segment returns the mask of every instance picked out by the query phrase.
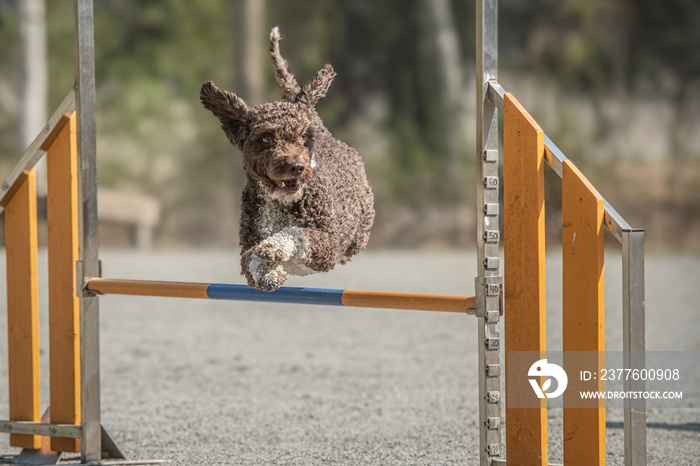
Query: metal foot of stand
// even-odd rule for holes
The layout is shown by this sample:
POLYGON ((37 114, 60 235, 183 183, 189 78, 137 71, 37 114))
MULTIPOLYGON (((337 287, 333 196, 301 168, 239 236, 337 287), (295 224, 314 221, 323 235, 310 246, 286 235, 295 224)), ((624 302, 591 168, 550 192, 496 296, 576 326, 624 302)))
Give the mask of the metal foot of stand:
MULTIPOLYGON (((50 449, 50 445, 51 437, 46 436, 42 436, 41 449, 23 449, 21 453, 15 458, 14 464, 34 465, 53 465, 58 464, 62 456, 62 452, 55 452, 50 449)), ((101 426, 102 459, 109 460, 125 460, 126 458, 122 451, 118 447, 106 430, 101 426)), ((50 423, 50 407, 48 407, 42 416, 41 422, 46 424, 50 423)))
MULTIPOLYGON (((57 464, 62 456, 62 452, 55 452, 50 449, 50 442, 51 438, 47 436, 41 436, 41 449, 23 449, 21 453, 16 458, 14 462, 16 464, 41 465, 48 465, 57 464)), ((50 423, 50 407, 48 407, 42 415, 41 422, 46 424, 50 423)))
POLYGON ((107 432, 103 426, 101 426, 101 439, 102 455, 102 459, 109 459, 122 460, 126 459, 126 457, 119 448, 107 432))

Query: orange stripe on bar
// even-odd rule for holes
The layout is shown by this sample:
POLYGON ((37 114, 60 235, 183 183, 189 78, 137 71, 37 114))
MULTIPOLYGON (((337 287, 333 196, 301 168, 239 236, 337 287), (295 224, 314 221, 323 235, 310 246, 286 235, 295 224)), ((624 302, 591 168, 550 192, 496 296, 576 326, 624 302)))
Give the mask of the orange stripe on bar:
POLYGON ((116 279, 90 278, 88 282, 88 289, 103 294, 112 294, 165 297, 208 299, 207 290, 209 284, 204 283, 151 281, 116 279))
POLYGON ((475 297, 467 296, 460 296, 383 292, 348 290, 344 290, 342 297, 343 306, 402 309, 432 311, 455 312, 459 312, 466 313, 467 309, 475 309, 475 297))

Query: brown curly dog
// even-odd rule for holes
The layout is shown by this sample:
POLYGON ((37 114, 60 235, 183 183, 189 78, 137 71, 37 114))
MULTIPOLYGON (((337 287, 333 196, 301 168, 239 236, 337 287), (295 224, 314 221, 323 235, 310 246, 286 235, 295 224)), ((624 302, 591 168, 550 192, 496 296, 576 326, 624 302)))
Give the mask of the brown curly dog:
POLYGON ((366 247, 374 219, 373 194, 367 180, 362 160, 357 151, 332 136, 315 111, 316 103, 326 95, 335 74, 331 65, 325 65, 310 82, 301 88, 289 70, 279 51, 280 32, 275 27, 270 33, 270 53, 277 83, 282 92, 282 100, 251 108, 235 94, 219 88, 211 81, 203 85, 200 95, 203 105, 219 119, 230 142, 241 149, 246 173, 246 183, 242 196, 242 212, 240 221, 241 267, 249 285, 268 292, 279 288, 285 281, 288 274, 303 275, 331 270, 338 262, 343 263, 366 247))

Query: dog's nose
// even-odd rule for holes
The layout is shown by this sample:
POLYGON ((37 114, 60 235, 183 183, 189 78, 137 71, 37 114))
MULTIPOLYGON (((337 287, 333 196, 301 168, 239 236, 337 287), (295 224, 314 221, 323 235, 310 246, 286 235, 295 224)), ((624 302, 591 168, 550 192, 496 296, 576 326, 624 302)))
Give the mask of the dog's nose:
POLYGON ((296 162, 291 162, 287 164, 287 171, 292 174, 296 176, 300 176, 305 170, 305 165, 304 163, 299 161, 294 161, 296 162))

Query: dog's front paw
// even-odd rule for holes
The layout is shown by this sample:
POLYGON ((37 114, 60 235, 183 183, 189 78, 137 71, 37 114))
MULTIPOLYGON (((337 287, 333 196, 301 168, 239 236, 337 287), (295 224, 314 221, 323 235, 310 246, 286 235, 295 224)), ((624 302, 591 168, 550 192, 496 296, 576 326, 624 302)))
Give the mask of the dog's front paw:
POLYGON ((266 238, 257 245, 253 250, 253 255, 265 261, 276 262, 285 262, 294 259, 301 258, 305 253, 306 246, 308 242, 299 229, 293 227, 285 229, 266 238))
POLYGON ((263 241, 253 249, 253 254, 257 257, 265 261, 274 262, 281 262, 288 261, 294 254, 293 244, 286 241, 276 241, 279 239, 273 236, 263 241))
POLYGON ((255 256, 251 258, 249 265, 250 279, 248 284, 259 290, 266 291, 273 291, 281 287, 287 278, 287 273, 281 264, 267 262, 255 256))
POLYGON ((282 286, 286 280, 287 276, 287 272, 282 268, 280 266, 278 270, 272 270, 267 274, 261 277, 259 281, 256 286, 257 289, 270 292, 276 290, 282 286))

